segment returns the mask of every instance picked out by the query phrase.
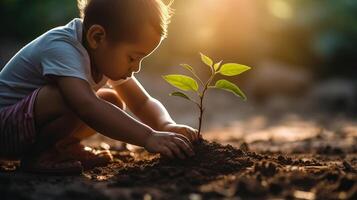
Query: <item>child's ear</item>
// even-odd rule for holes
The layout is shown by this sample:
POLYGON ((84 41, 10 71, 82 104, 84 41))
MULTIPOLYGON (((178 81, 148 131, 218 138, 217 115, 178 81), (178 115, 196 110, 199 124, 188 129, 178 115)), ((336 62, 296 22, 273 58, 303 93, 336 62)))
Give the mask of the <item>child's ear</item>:
POLYGON ((92 49, 97 49, 100 44, 104 41, 106 37, 106 33, 104 28, 102 26, 98 25, 92 25, 88 30, 86 35, 88 44, 92 49))

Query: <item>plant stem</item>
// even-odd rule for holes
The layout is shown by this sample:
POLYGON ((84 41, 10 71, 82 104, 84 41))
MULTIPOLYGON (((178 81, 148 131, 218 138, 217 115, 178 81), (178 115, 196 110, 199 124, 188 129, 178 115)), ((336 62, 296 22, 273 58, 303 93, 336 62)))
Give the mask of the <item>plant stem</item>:
POLYGON ((199 81, 202 86, 204 86, 204 84, 200 78, 193 72, 192 73, 199 81))
POLYGON ((200 103, 199 107, 200 111, 199 120, 199 124, 198 133, 200 137, 201 135, 201 127, 202 123, 203 109, 202 105, 203 99, 200 95, 200 103))
POLYGON ((203 107, 203 100, 206 92, 208 88, 208 86, 211 82, 215 75, 215 73, 213 72, 210 77, 205 84, 203 90, 201 94, 199 94, 200 100, 200 104, 198 105, 200 110, 199 122, 198 133, 200 137, 201 135, 201 131, 203 115, 204 108, 203 107))

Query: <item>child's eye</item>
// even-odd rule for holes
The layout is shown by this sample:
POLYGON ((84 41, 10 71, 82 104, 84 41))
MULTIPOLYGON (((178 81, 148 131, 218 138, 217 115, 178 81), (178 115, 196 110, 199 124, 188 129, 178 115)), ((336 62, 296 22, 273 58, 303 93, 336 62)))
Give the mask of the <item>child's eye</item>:
POLYGON ((129 56, 129 61, 131 62, 136 61, 134 60, 136 59, 131 56, 129 56))

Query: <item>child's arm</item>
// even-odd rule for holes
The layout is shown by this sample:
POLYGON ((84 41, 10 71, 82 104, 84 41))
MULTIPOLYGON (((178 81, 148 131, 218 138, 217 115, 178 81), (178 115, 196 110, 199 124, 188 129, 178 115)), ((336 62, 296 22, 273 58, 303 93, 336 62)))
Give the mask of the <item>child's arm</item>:
POLYGON ((177 156, 181 158, 187 157, 182 152, 186 153, 188 155, 192 155, 193 153, 189 140, 181 135, 168 132, 159 132, 140 122, 130 116, 120 109, 105 101, 97 97, 87 82, 78 78, 61 76, 56 76, 55 80, 65 101, 72 111, 77 114, 77 116, 89 126, 102 134, 114 139, 144 147, 150 152, 161 153, 170 157, 177 156))
POLYGON ((132 76, 133 77, 124 83, 119 85, 114 85, 115 82, 110 80, 108 82, 117 92, 126 104, 132 113, 136 116, 143 122, 148 125, 152 128, 156 130, 163 131, 167 131, 180 133, 188 137, 192 141, 198 139, 197 130, 185 125, 177 124, 175 122, 171 117, 166 109, 161 102, 154 98, 149 95, 144 88, 136 78, 132 76))
POLYGON ((144 123, 148 125, 152 128, 156 130, 161 130, 167 124, 171 123, 175 123, 163 105, 157 100, 150 96, 137 79, 133 75, 129 80, 124 83, 119 85, 115 85, 113 81, 109 80, 108 81, 113 87, 119 95, 123 100, 131 112, 136 116, 144 123))

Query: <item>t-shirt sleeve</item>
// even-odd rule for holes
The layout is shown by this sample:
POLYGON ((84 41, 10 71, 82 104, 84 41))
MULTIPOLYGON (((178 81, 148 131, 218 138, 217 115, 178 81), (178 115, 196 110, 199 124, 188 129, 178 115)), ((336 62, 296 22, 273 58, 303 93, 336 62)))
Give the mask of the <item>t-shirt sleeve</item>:
POLYGON ((78 48, 67 42, 63 41, 50 42, 47 47, 41 52, 42 75, 51 75, 68 76, 80 78, 88 82, 87 74, 86 69, 86 65, 90 64, 85 59, 84 55, 78 48))

